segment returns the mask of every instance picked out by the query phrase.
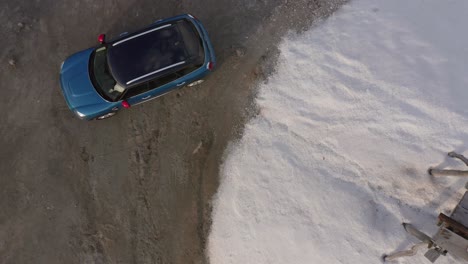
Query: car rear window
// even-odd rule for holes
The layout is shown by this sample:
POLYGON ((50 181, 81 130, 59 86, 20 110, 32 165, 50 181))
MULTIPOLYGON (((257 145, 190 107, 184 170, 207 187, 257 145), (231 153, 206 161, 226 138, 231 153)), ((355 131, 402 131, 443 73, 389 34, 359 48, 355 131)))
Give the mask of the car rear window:
POLYGON ((124 39, 111 44, 108 51, 108 60, 113 75, 118 82, 126 86, 130 86, 135 83, 154 78, 158 75, 163 75, 172 70, 178 70, 189 65, 198 64, 204 60, 204 51, 200 37, 192 22, 185 19, 131 34, 124 39), (150 33, 144 33, 150 31, 150 33))

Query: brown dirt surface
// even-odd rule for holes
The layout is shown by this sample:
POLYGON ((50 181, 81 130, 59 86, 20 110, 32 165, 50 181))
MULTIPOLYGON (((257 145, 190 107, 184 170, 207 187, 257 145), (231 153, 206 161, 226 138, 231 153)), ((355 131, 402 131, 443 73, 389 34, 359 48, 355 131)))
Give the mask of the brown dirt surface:
POLYGON ((0 263, 208 263, 204 251, 210 226, 211 200, 218 186, 218 172, 227 144, 241 135, 244 122, 256 112, 252 104, 255 93, 255 84, 273 71, 277 52, 275 47, 288 30, 300 31, 309 27, 311 23, 331 15, 345 0, 252 0, 154 1, 116 0, 84 1, 20 0, 16 1, 0 0, 0 90, 0 122, 0 263), (158 19, 183 13, 193 13, 204 23, 211 37, 218 59, 218 68, 202 85, 184 88, 153 101, 125 110, 109 120, 86 122, 75 118, 64 101, 58 82, 60 64, 68 55, 96 44, 98 34, 106 32, 111 35, 140 28, 158 19))

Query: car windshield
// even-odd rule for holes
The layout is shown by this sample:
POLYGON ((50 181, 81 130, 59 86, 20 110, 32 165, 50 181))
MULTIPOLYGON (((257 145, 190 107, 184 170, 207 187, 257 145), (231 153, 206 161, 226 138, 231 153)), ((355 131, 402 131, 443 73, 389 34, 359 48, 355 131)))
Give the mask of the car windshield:
POLYGON ((90 75, 94 86, 100 95, 106 99, 110 101, 115 101, 121 96, 125 89, 119 85, 112 76, 109 70, 107 62, 107 48, 104 46, 96 49, 93 53, 90 60, 90 75))

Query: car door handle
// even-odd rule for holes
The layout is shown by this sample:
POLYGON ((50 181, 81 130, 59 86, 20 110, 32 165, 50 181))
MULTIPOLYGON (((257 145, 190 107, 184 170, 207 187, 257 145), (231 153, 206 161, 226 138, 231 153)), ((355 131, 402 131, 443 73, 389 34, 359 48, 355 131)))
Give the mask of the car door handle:
POLYGON ((142 100, 145 100, 150 98, 151 96, 150 94, 149 96, 143 97, 142 100))
POLYGON ((187 82, 184 82, 177 84, 177 86, 181 86, 185 84, 187 82))

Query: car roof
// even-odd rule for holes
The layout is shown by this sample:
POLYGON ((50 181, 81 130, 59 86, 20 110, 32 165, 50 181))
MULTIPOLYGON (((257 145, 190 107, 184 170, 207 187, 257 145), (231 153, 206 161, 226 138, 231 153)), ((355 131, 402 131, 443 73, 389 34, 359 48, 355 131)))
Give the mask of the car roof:
POLYGON ((131 34, 107 44, 108 51, 107 56, 108 64, 113 76, 120 85, 125 89, 139 84, 146 81, 181 69, 190 65, 199 54, 193 54, 191 47, 193 46, 196 41, 198 46, 201 38, 192 22, 187 19, 182 19, 162 24, 157 24, 131 34))

